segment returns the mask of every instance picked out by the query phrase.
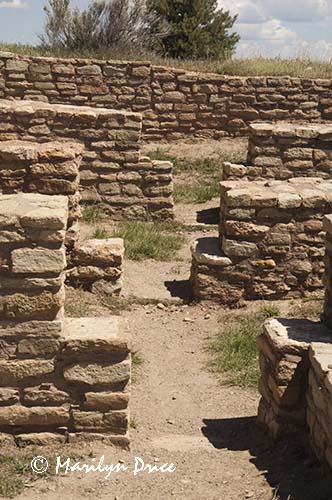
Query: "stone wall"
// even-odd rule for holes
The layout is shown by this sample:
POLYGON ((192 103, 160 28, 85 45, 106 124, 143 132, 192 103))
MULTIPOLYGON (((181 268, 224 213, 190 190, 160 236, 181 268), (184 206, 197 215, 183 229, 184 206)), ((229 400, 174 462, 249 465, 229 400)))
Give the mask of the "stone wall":
POLYGON ((190 135, 198 137, 212 137, 219 138, 225 135, 247 135, 249 122, 260 121, 289 120, 306 122, 311 121, 330 120, 332 116, 331 80, 281 77, 236 77, 190 71, 153 65, 149 62, 139 61, 134 62, 44 58, 21 56, 8 53, 0 53, 0 97, 20 99, 36 99, 57 103, 106 107, 116 109, 125 109, 143 114, 143 131, 145 139, 154 140, 164 139, 175 140, 190 135))
POLYGON ((223 180, 245 179, 249 181, 263 179, 275 179, 280 180, 298 177, 319 177, 325 179, 331 178, 332 168, 332 150, 330 144, 332 136, 332 126, 327 124, 308 124, 304 125, 282 122, 275 124, 260 123, 251 124, 249 128, 249 139, 247 164, 237 164, 225 162, 223 168, 223 180))
POLYGON ((128 386, 130 379, 131 360, 125 322, 120 317, 63 320, 64 296, 64 271, 66 264, 64 241, 68 215, 68 199, 63 196, 52 196, 21 193, 16 195, 0 195, 0 254, 1 258, 0 275, 0 442, 7 442, 13 440, 18 444, 44 444, 91 439, 104 439, 122 446, 128 446, 128 386))
POLYGON ((332 372, 332 338, 329 344, 312 343, 309 352, 309 363, 310 367, 308 376, 308 380, 306 418, 309 431, 310 441, 313 448, 317 456, 321 462, 327 464, 332 470, 332 422, 331 418, 332 408, 332 386, 331 382, 332 372))
POLYGON ((79 241, 76 243, 69 257, 69 261, 66 275, 67 281, 74 286, 83 288, 97 294, 105 294, 109 296, 117 296, 120 294, 123 284, 124 241, 120 238, 94 239, 79 241))
POLYGON ((165 219, 173 217, 173 204, 172 163, 163 161, 153 161, 140 155, 140 144, 142 120, 141 114, 78 106, 54 105, 29 101, 16 101, 0 100, 0 141, 22 140, 42 143, 52 141, 78 141, 85 146, 81 170, 81 179, 82 201, 86 203, 96 203, 114 219, 126 218, 139 219, 165 219))
POLYGON ((325 242, 322 222, 324 215, 331 212, 332 202, 332 181, 327 181, 317 178, 298 178, 285 181, 256 182, 238 181, 226 181, 221 183, 221 201, 219 250, 212 249, 205 252, 209 255, 209 264, 202 262, 202 243, 192 249, 193 257, 192 278, 194 293, 197 298, 210 298, 226 304, 236 304, 241 300, 276 299, 307 296, 322 290, 323 260, 325 249, 325 242))
POLYGON ((264 178, 285 179, 302 176, 312 177, 331 178, 332 168, 332 151, 331 147, 332 131, 332 126, 319 124, 298 125, 287 123, 279 123, 274 125, 264 124, 254 124, 250 125, 248 156, 248 164, 256 168, 257 175, 264 178))
POLYGON ((327 346, 332 339, 331 333, 324 326, 307 320, 285 319, 270 319, 264 324, 262 335, 258 338, 260 371, 259 390, 262 396, 258 407, 258 422, 272 437, 277 437, 294 432, 306 433, 306 397, 308 381, 309 359, 309 348, 312 342, 325 342, 327 346))
POLYGON ((0 191, 4 194, 9 194, 21 192, 28 192, 52 195, 68 195, 69 207, 68 225, 66 233, 66 246, 71 248, 77 238, 78 227, 77 222, 81 215, 79 185, 79 172, 84 148, 83 144, 68 142, 69 143, 52 142, 41 144, 22 141, 2 141, 0 145, 0 191))

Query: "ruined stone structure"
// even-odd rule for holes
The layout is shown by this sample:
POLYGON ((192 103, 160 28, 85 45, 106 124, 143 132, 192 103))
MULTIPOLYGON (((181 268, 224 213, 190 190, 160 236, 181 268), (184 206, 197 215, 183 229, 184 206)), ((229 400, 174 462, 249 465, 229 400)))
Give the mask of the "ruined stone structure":
POLYGON ((76 286, 82 286, 83 288, 95 293, 116 296, 120 294, 123 284, 124 241, 119 238, 110 238, 108 239, 93 239, 82 241, 76 243, 70 255, 70 260, 66 274, 68 282, 76 286))
POLYGON ((202 239, 195 243, 192 249, 193 256, 191 278, 195 297, 202 299, 213 299, 225 304, 234 304, 243 299, 275 299, 306 296, 322 289, 323 260, 325 245, 322 218, 332 210, 332 181, 327 181, 317 178, 298 178, 285 181, 256 182, 238 181, 226 181, 221 183, 221 210, 220 215, 219 242, 210 238, 202 239))
POLYGON ((81 215, 79 185, 79 172, 84 148, 82 144, 70 142, 66 143, 52 142, 41 144, 24 141, 2 141, 0 145, 0 189, 3 194, 9 194, 21 192, 28 192, 52 195, 64 195, 68 197, 69 207, 68 225, 66 229, 66 244, 68 248, 72 247, 78 236, 78 221, 81 215))
POLYGON ((81 439, 103 439, 122 446, 128 446, 128 387, 130 379, 131 359, 125 321, 117 317, 72 319, 64 320, 64 274, 66 259, 64 242, 68 216, 68 197, 25 193, 0 196, 0 252, 1 256, 0 277, 0 430, 0 441, 5 442, 13 440, 18 444, 42 444, 72 442, 81 439))
POLYGON ((168 139, 173 140, 189 136, 219 138, 226 135, 247 135, 249 124, 253 121, 265 121, 288 120, 304 122, 332 119, 331 79, 318 79, 279 77, 236 77, 217 74, 199 73, 182 69, 158 66, 142 61, 129 62, 74 59, 63 59, 20 56, 8 53, 0 53, 0 97, 20 99, 36 99, 57 103, 96 106, 140 112, 143 116, 143 137, 150 140, 168 139))
POLYGON ((224 164, 223 179, 228 180, 235 180, 239 178, 250 180, 265 179, 273 179, 282 180, 297 177, 320 177, 324 179, 330 179, 332 170, 332 152, 330 144, 332 136, 332 124, 308 124, 304 125, 282 122, 274 124, 260 123, 251 124, 249 128, 249 139, 247 164, 243 165, 228 163, 224 164))
POLYGON ((316 342, 326 343, 327 347, 332 340, 332 336, 328 329, 321 324, 306 320, 286 319, 270 319, 264 325, 262 335, 258 338, 261 376, 259 384, 259 390, 262 396, 259 404, 258 415, 258 423, 264 427, 273 437, 279 437, 285 434, 298 431, 306 432, 306 399, 309 365, 309 350, 311 343, 316 342))
POLYGON ((268 320, 264 326, 262 335, 258 338, 261 374, 259 389, 262 396, 258 411, 258 423, 274 437, 282 436, 296 432, 302 434, 308 435, 312 447, 320 461, 332 468, 332 342, 331 315, 331 259, 332 215, 324 217, 324 228, 327 232, 325 281, 326 287, 326 298, 323 318, 326 325, 306 320, 282 319, 276 319, 268 320))
POLYGON ((0 141, 22 140, 41 143, 53 141, 71 141, 80 142, 85 147, 81 169, 81 179, 82 203, 96 203, 113 219, 167 219, 173 217, 173 204, 172 163, 163 161, 153 161, 140 155, 140 145, 142 116, 137 113, 110 110, 103 108, 97 109, 81 106, 54 105, 30 101, 16 101, 0 100, 0 141))

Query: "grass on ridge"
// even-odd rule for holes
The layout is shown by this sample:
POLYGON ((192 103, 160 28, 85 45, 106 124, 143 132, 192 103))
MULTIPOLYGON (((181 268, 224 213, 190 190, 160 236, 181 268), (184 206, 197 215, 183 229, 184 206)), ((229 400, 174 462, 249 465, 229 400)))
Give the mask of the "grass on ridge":
POLYGON ((128 259, 139 261, 147 259, 153 259, 159 261, 167 261, 175 259, 177 252, 182 246, 184 242, 184 236, 174 233, 167 233, 157 224, 132 221, 122 221, 114 231, 111 237, 123 238, 124 242, 126 255, 128 259))
POLYGON ((223 75, 238 76, 288 76, 310 78, 332 78, 332 61, 323 61, 311 59, 309 54, 301 54, 297 57, 286 59, 280 57, 268 58, 257 56, 247 59, 242 59, 236 58, 229 60, 189 60, 173 59, 159 56, 149 52, 126 51, 113 49, 96 51, 75 51, 63 49, 53 50, 44 50, 39 47, 23 44, 9 44, 1 43, 0 50, 28 56, 38 56, 68 58, 85 58, 105 60, 119 60, 126 61, 135 60, 150 61, 154 64, 170 67, 179 68, 205 73, 215 73, 223 75))
POLYGON ((279 309, 271 304, 263 307, 259 313, 249 315, 239 318, 224 330, 220 332, 213 338, 209 340, 208 349, 212 356, 210 367, 211 371, 222 376, 222 380, 224 384, 238 385, 243 387, 250 386, 257 386, 260 373, 258 359, 258 352, 257 337, 261 334, 263 321, 269 317, 275 316, 279 314, 279 309))

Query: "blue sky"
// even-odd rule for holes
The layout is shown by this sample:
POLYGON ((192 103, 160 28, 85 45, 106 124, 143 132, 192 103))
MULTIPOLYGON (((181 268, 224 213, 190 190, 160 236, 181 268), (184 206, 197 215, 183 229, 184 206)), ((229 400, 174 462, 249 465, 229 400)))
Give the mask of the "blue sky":
MULTIPOLYGON (((303 55, 326 59, 332 59, 332 0, 219 0, 219 5, 239 15, 235 28, 241 36, 241 41, 238 47, 237 55, 243 57, 258 55, 272 56, 279 55, 285 57, 303 55)), ((0 40, 7 42, 36 43, 43 26, 43 14, 42 7, 47 0, 0 0, 0 40)), ((72 4, 84 8, 90 0, 72 0, 72 4)))

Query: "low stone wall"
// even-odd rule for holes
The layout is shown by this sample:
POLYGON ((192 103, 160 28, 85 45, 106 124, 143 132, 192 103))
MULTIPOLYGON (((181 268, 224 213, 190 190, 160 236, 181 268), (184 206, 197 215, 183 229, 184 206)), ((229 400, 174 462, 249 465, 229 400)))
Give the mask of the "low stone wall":
POLYGON ((225 135, 248 135, 249 124, 253 121, 264 121, 289 120, 300 122, 327 120, 332 119, 331 79, 292 78, 288 77, 238 77, 207 73, 200 73, 183 69, 166 67, 154 65, 147 61, 108 61, 77 59, 60 59, 23 56, 7 53, 0 53, 0 96, 8 98, 23 99, 35 99, 65 104, 97 106, 141 112, 143 116, 143 135, 148 140, 175 140, 189 136, 219 138, 225 135))
POLYGON ((332 125, 312 124, 301 125, 281 122, 273 125, 260 123, 250 125, 249 133, 248 164, 256 168, 257 175, 264 178, 283 179, 302 176, 312 177, 331 178, 332 166, 332 151, 330 145, 332 134, 332 125))
POLYGON ((284 319, 270 319, 264 325, 262 335, 258 338, 260 367, 261 375, 259 383, 259 389, 261 396, 258 411, 258 422, 273 438, 294 432, 304 433, 306 429, 306 396, 309 364, 308 355, 310 344, 315 341, 328 342, 332 341, 331 333, 323 326, 308 320, 284 319))
POLYGON ((24 140, 41 143, 60 140, 65 141, 75 140, 83 144, 85 148, 81 169, 82 203, 96 203, 114 219, 167 219, 173 217, 173 203, 172 164, 168 162, 151 161, 148 157, 140 157, 140 145, 142 118, 141 114, 80 106, 54 105, 29 101, 16 101, 0 100, 0 141, 24 140))
POLYGON ((119 238, 101 239, 94 239, 76 243, 70 256, 70 260, 66 274, 68 282, 76 286, 82 287, 92 292, 100 294, 105 294, 109 296, 119 296, 123 285, 123 275, 124 245, 123 240, 119 238))
POLYGON ((332 405, 332 386, 331 382, 332 372, 332 333, 330 344, 323 344, 313 343, 310 348, 309 353, 309 361, 310 367, 308 379, 307 400, 307 422, 311 444, 317 456, 321 462, 327 464, 332 470, 332 423, 331 419, 332 405))
POLYGON ((331 212, 332 202, 332 181, 325 181, 318 178, 299 178, 286 181, 255 182, 227 181, 221 183, 220 248, 219 255, 215 250, 211 252, 208 266, 202 264, 201 254, 202 250, 201 244, 193 253, 192 279, 195 297, 204 298, 202 279, 208 283, 208 287, 216 290, 215 299, 226 304, 235 304, 241 300, 275 299, 306 296, 322 290, 323 260, 325 249, 325 242, 322 222, 324 215, 331 212))
POLYGON ((53 196, 21 193, 16 195, 0 195, 1 261, 0 276, 0 418, 0 441, 7 442, 13 440, 18 444, 46 444, 91 439, 104 439, 122 446, 128 446, 128 389, 131 362, 125 322, 119 318, 88 318, 68 320, 64 325, 63 312, 65 298, 64 287, 64 271, 66 264, 64 241, 68 215, 68 199, 63 196, 53 196))
POLYGON ((77 238, 78 227, 77 222, 81 215, 79 185, 79 172, 84 146, 78 143, 51 142, 42 144, 24 141, 2 141, 0 145, 0 189, 3 194, 9 194, 21 192, 31 192, 50 195, 68 195, 69 205, 68 227, 66 233, 66 247, 72 247, 77 238))

